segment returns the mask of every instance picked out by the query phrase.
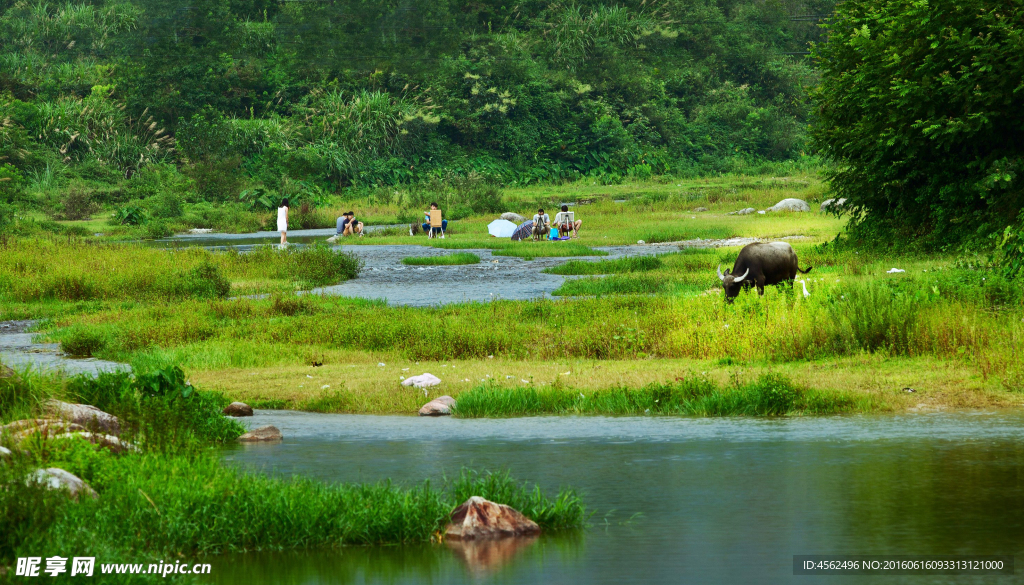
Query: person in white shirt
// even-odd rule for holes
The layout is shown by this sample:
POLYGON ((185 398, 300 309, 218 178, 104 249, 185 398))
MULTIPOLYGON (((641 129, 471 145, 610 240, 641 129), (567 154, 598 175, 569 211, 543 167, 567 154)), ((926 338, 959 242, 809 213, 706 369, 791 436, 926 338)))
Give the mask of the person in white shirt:
POLYGON ((568 235, 571 230, 576 238, 578 238, 578 232, 583 221, 577 220, 570 222, 570 217, 567 205, 562 205, 560 212, 556 214, 554 222, 559 231, 560 234, 568 235))
POLYGON ((283 246, 287 244, 286 238, 289 201, 286 197, 281 201, 281 205, 278 209, 277 224, 277 228, 281 235, 280 245, 283 246))

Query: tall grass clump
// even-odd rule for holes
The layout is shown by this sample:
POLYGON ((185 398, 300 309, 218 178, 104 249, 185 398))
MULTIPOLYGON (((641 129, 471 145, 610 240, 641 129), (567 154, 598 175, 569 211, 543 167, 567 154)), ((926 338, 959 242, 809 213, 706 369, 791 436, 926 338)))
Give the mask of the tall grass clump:
POLYGON ((749 383, 722 388, 703 376, 689 376, 668 384, 653 384, 633 389, 623 387, 587 392, 565 387, 502 387, 494 383, 480 385, 457 396, 456 415, 468 418, 563 414, 639 415, 650 414, 706 416, 780 416, 790 414, 831 414, 854 411, 869 405, 861 405, 851 396, 843 392, 805 389, 798 387, 782 374, 768 373, 749 383))
POLYGON ((654 270, 663 267, 663 261, 656 256, 640 256, 638 257, 628 257, 611 260, 587 261, 572 260, 557 266, 546 268, 542 272, 561 275, 600 275, 639 272, 654 270))
POLYGON ((422 266, 435 265, 459 265, 476 264, 480 262, 480 258, 476 254, 470 253, 456 253, 443 256, 425 256, 409 257, 403 258, 402 263, 406 265, 422 266))

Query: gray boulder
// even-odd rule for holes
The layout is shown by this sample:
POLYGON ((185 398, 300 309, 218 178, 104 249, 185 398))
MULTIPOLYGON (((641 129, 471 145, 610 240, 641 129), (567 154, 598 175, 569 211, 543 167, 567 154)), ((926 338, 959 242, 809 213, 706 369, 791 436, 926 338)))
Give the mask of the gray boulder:
POLYGON ((768 211, 779 211, 802 212, 810 212, 810 206, 805 201, 794 198, 788 198, 779 202, 775 205, 769 208, 768 211))
POLYGON ((526 221, 526 218, 520 215, 513 212, 506 212, 501 214, 500 218, 515 223, 520 224, 526 221))
POLYGON ((820 207, 821 212, 827 211, 832 208, 838 208, 843 207, 846 201, 846 198, 841 198, 839 199, 828 199, 823 202, 820 207))
POLYGON ((451 415, 451 408, 455 406, 456 400, 450 396, 444 395, 433 400, 424 405, 418 412, 419 416, 438 416, 451 415))
POLYGON ((248 432, 240 436, 238 440, 242 442, 250 442, 275 441, 282 440, 283 437, 279 429, 271 425, 267 425, 248 432))
POLYGON ((253 416, 254 413, 252 407, 242 402, 233 402, 226 407, 222 411, 224 415, 235 417, 246 417, 253 416))
POLYGON ((98 498, 98 494, 82 480, 76 476, 60 468, 48 468, 46 469, 37 469, 30 477, 30 479, 52 490, 67 490, 71 498, 77 501, 82 494, 93 499, 98 498))
POLYGON ((82 426, 90 430, 115 435, 120 435, 120 426, 119 421, 116 417, 89 405, 67 403, 56 400, 49 400, 44 405, 45 410, 52 415, 62 419, 82 426))
POLYGON ((500 538, 518 536, 529 536, 541 533, 538 525, 518 511, 506 505, 492 502, 478 496, 473 496, 451 513, 450 521, 445 530, 446 538, 461 540, 500 538))
POLYGON ((692 211, 696 213, 709 211, 709 209, 705 207, 698 207, 692 210, 692 211))

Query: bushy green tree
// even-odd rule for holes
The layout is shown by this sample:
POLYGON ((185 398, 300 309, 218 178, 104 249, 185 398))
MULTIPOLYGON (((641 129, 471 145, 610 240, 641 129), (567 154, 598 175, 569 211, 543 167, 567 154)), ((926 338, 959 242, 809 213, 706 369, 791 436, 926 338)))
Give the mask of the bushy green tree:
POLYGON ((821 83, 812 93, 818 119, 812 134, 818 151, 833 164, 829 176, 835 197, 845 197, 862 234, 908 236, 928 245, 950 245, 1000 230, 1016 216, 1024 203, 1021 179, 1024 150, 1024 2, 1018 0, 849 0, 840 4, 828 27, 828 41, 814 50, 821 74, 821 83))

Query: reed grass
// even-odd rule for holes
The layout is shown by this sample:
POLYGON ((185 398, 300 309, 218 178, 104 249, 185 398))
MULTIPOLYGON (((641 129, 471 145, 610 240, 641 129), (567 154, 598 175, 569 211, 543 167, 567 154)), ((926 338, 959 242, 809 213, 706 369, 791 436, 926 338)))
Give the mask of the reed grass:
POLYGON ((548 414, 657 415, 728 416, 778 416, 792 414, 830 414, 873 411, 881 407, 871 398, 834 390, 811 390, 798 387, 786 377, 776 373, 767 373, 746 384, 723 387, 704 377, 689 376, 668 384, 652 384, 635 389, 621 387, 596 391, 582 392, 576 388, 556 387, 537 388, 532 386, 508 388, 489 383, 459 394, 454 414, 466 418, 522 416, 548 414))
POLYGON ((437 265, 442 265, 446 266, 455 265, 459 265, 476 264, 480 262, 480 258, 476 254, 468 253, 456 253, 443 256, 416 256, 403 258, 402 263, 408 265, 420 266, 437 265))

